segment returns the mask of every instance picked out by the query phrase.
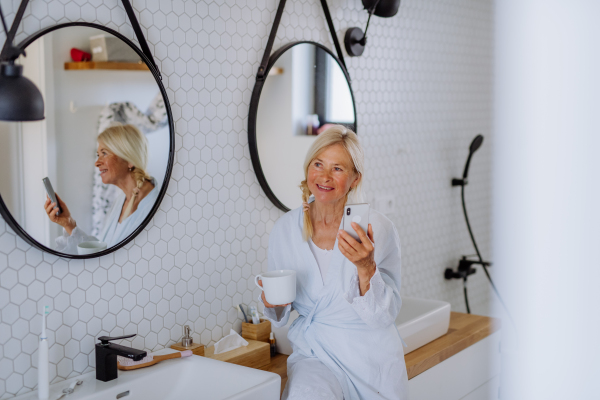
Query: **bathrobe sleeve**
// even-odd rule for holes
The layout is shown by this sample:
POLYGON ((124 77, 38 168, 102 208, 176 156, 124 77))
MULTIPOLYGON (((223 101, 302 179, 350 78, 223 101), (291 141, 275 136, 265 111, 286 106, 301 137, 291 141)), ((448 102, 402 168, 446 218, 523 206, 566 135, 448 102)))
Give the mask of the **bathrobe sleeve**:
MULTIPOLYGON (((292 307, 291 305, 288 305, 283 308, 279 307, 273 308, 269 308, 265 307, 263 311, 264 317, 271 322, 272 326, 277 328, 285 326, 288 322, 292 307)), ((262 301, 262 295, 259 298, 259 303, 264 304, 262 301)))
POLYGON ((400 288, 401 262, 401 257, 399 237, 397 230, 391 221, 381 214, 378 214, 373 222, 375 245, 375 253, 376 271, 370 281, 370 288, 364 296, 360 296, 358 277, 356 272, 352 278, 349 287, 344 296, 365 323, 375 329, 387 327, 395 321, 401 306, 400 288), (376 220, 382 222, 375 225, 376 220))
POLYGON ((93 236, 89 236, 80 228, 76 226, 69 235, 63 227, 63 235, 59 236, 55 239, 55 250, 63 253, 70 254, 77 254, 77 245, 83 242, 88 241, 97 241, 98 239, 93 236))
MULTIPOLYGON (((281 218, 274 226, 269 235, 268 256, 268 271, 277 270, 278 261, 277 261, 279 250, 286 244, 282 242, 282 237, 289 238, 289 235, 284 235, 282 231, 283 222, 281 218)), ((281 327, 286 325, 288 321, 292 308, 292 304, 285 307, 268 308, 264 307, 263 313, 266 318, 271 321, 272 325, 275 327, 281 327)), ((262 300, 262 291, 259 295, 258 300, 259 304, 264 304, 262 300)))

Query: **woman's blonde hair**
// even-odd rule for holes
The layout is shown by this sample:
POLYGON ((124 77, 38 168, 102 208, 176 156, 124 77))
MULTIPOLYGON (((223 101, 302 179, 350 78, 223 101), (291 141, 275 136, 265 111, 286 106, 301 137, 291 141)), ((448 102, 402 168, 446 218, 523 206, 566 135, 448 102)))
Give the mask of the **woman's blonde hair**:
MULTIPOLYGON (((351 130, 341 125, 334 125, 326 130, 318 136, 309 149, 304 162, 304 168, 305 180, 301 181, 300 188, 302 191, 302 199, 304 203, 308 202, 311 192, 307 183, 308 169, 313 160, 323 151, 329 147, 338 144, 342 145, 352 160, 354 173, 359 174, 359 179, 358 183, 355 187, 350 189, 346 196, 345 202, 363 202, 362 187, 362 178, 364 175, 364 152, 356 134, 351 130)), ((306 208, 304 212, 303 239, 306 241, 313 236, 313 228, 309 212, 306 208)))
POLYGON ((117 156, 133 166, 130 171, 137 186, 126 208, 123 218, 124 221, 130 214, 136 197, 145 180, 150 180, 152 179, 146 172, 148 160, 148 143, 146 137, 134 126, 129 124, 125 125, 119 124, 115 124, 106 129, 99 135, 97 140, 105 145, 107 149, 117 156))

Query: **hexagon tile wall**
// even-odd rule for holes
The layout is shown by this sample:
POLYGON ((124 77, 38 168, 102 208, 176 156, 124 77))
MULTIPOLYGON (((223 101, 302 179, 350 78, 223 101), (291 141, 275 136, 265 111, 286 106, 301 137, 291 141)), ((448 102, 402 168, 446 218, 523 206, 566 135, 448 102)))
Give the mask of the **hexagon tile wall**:
MULTIPOLYGON (((166 347, 180 338, 182 324, 192 325, 195 340, 207 345, 221 338, 231 328, 240 329, 241 320, 232 304, 255 304, 258 293, 251 276, 265 270, 269 230, 281 214, 263 194, 251 167, 246 131, 249 100, 259 62, 276 9, 276 0, 173 1, 137 0, 133 3, 164 78, 176 121, 176 162, 166 198, 148 228, 130 245, 104 258, 86 261, 69 261, 46 255, 22 242, 0 219, 0 398, 4 399, 36 388, 36 351, 40 324, 39 305, 50 304, 52 311, 48 320, 52 382, 93 370, 93 339, 101 334, 138 333, 131 345, 149 350, 166 347)), ((389 19, 374 18, 365 55, 347 60, 357 100, 359 134, 366 148, 368 166, 366 190, 371 198, 392 194, 397 200, 397 209, 391 217, 400 231, 403 248, 403 294, 449 300, 455 310, 464 311, 461 282, 444 282, 443 269, 456 265, 459 255, 473 253, 462 216, 458 189, 450 188, 450 178, 461 173, 471 138, 481 131, 488 139, 473 161, 467 194, 471 217, 484 254, 489 255, 490 207, 490 147, 492 76, 492 2, 467 0, 404 0, 397 16, 389 19)), ((24 18, 18 40, 48 25, 79 20, 104 24, 136 40, 119 0, 33 0, 24 18)), ((294 40, 314 40, 333 48, 318 0, 293 0, 287 4, 274 48, 294 40)), ((328 0, 340 38, 348 27, 365 25, 367 19, 359 0, 328 0)), ((481 272, 469 280, 472 308, 486 314, 489 290, 481 272)), ((2 2, 11 22, 18 0, 2 2)))

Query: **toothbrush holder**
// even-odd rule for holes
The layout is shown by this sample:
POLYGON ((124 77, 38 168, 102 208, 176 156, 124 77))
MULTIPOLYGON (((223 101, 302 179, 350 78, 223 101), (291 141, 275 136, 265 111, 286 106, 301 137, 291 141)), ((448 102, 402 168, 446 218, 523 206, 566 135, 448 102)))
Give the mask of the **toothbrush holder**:
POLYGON ((264 342, 269 343, 269 338, 271 331, 271 321, 264 319, 260 319, 261 323, 257 324, 242 322, 242 338, 260 341, 264 342))

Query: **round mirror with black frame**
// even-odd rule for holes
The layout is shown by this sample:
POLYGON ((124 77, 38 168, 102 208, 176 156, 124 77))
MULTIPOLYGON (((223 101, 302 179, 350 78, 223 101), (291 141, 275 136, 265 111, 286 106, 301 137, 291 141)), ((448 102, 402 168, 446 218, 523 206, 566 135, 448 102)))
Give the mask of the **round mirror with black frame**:
POLYGON ((106 255, 124 246, 142 231, 156 212, 166 192, 174 160, 174 122, 166 92, 154 63, 130 40, 114 30, 93 23, 75 22, 49 27, 25 39, 18 47, 25 49, 27 57, 21 57, 16 61, 24 65, 24 74, 40 88, 46 108, 46 119, 34 122, 0 122, 0 213, 13 230, 27 242, 43 251, 65 258, 90 258, 106 255), (60 211, 51 206, 56 198, 60 211))
POLYGON ((318 43, 307 41, 302 41, 286 45, 271 55, 264 74, 264 79, 257 79, 251 99, 248 130, 251 159, 260 184, 268 197, 277 207, 286 212, 300 206, 302 202, 299 184, 304 178, 303 165, 305 155, 317 136, 330 126, 338 124, 346 126, 356 132, 356 108, 349 77, 346 70, 340 61, 329 49, 318 43))

